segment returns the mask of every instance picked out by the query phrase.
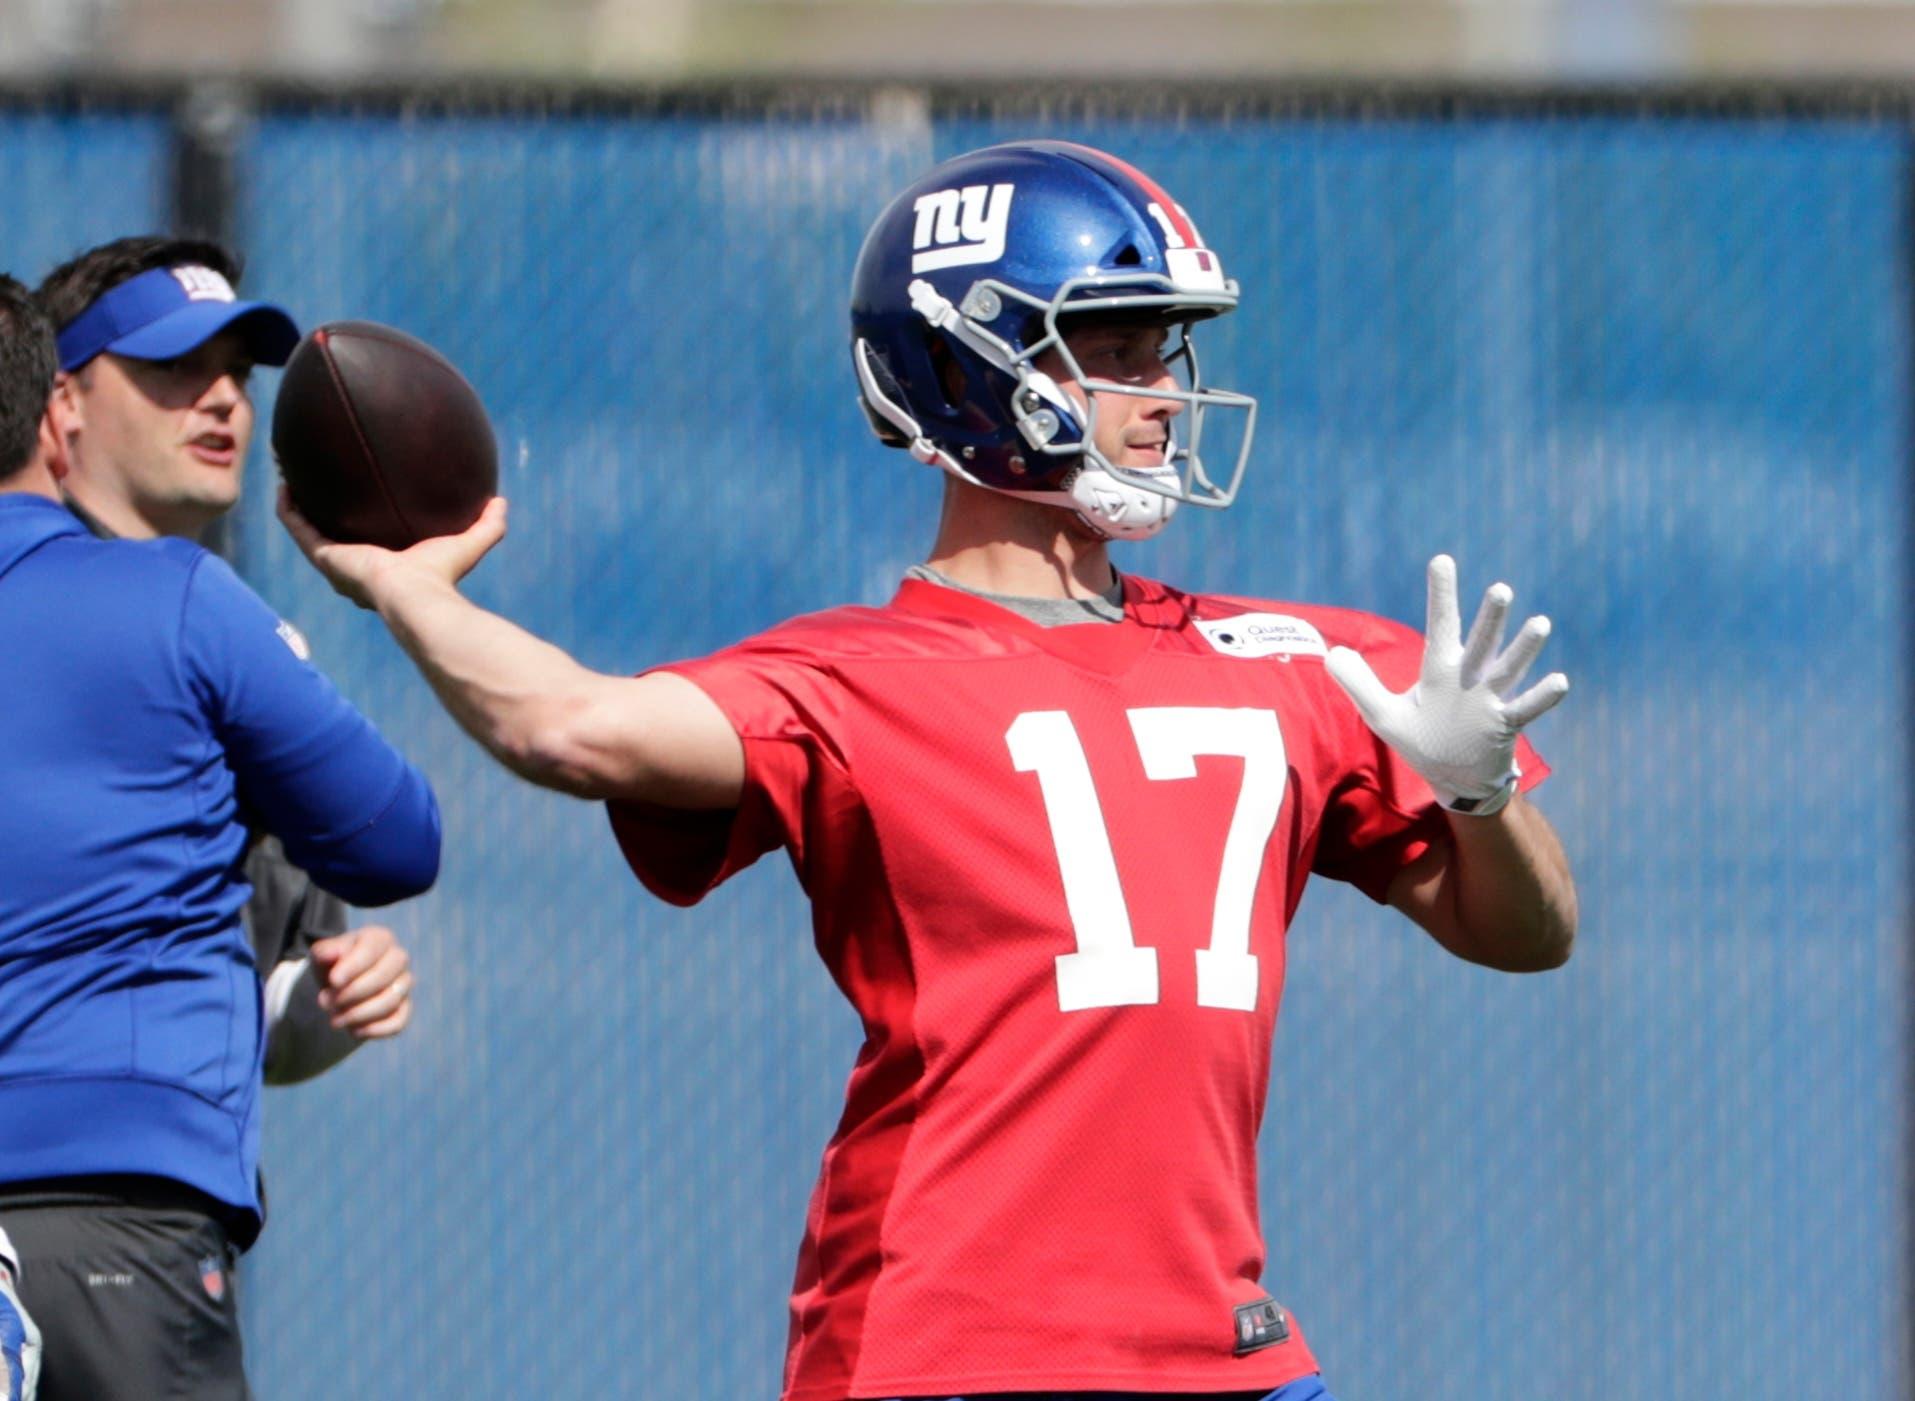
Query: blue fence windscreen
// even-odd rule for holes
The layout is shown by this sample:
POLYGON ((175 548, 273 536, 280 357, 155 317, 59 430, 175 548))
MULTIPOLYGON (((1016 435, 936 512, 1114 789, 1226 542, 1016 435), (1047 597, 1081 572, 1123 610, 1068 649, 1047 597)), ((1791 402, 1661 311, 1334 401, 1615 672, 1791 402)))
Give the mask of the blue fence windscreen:
POLYGON ((165 161, 168 149, 168 127, 164 117, 148 114, 64 114, 29 108, 0 110, 0 189, 7 192, 7 210, 0 222, 0 269, 33 287, 53 267, 92 245, 129 234, 150 232, 164 225, 167 206, 165 161))
MULTIPOLYGON (((1211 377, 1264 401, 1242 499, 1227 513, 1191 512, 1119 564, 1196 588, 1343 604, 1419 620, 1426 558, 1455 552, 1469 602, 1496 577, 1557 624, 1548 654, 1575 688, 1534 734, 1556 773, 1539 794, 1578 870, 1583 937, 1567 969, 1520 979, 1468 967, 1348 889, 1318 886, 1298 914, 1261 1158, 1268 1287, 1300 1316, 1339 1396, 1428 1401, 1592 1401, 1615 1396, 1896 1398, 1907 1393, 1910 301, 1907 136, 1897 125, 1827 121, 1207 119, 1046 122, 1040 130, 1113 148, 1174 192, 1245 287, 1242 310, 1199 333, 1211 377)), ((600 810, 510 780, 457 731, 377 622, 330 595, 273 523, 263 431, 234 544, 247 576, 308 634, 324 667, 436 780, 446 812, 447 862, 438 890, 389 914, 420 969, 420 1015, 406 1035, 266 1104, 271 1223, 241 1276, 252 1374, 261 1398, 776 1395, 792 1266, 806 1198, 860 1034, 813 955, 803 903, 785 863, 769 860, 691 912, 656 904, 625 874, 600 810)), ((883 599, 932 538, 935 474, 876 444, 856 410, 845 340, 845 288, 863 229, 893 191, 939 157, 1037 128, 1004 121, 280 114, 260 120, 242 153, 247 285, 311 323, 354 316, 398 324, 459 362, 494 413, 513 530, 470 583, 472 595, 608 672, 701 652, 809 608, 883 599)), ((0 116, 0 173, 58 191, 0 234, 0 261, 33 276, 71 243, 144 223, 146 136, 0 116)))

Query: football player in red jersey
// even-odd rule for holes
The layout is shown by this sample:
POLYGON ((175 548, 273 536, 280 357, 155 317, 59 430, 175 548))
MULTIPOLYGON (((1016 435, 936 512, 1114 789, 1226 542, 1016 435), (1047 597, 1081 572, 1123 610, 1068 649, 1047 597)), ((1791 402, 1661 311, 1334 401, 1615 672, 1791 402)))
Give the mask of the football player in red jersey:
POLYGON ((1459 956, 1505 970, 1546 970, 1567 959, 1576 922, 1573 883, 1555 834, 1521 794, 1548 771, 1518 732, 1568 689, 1557 674, 1510 698, 1548 633, 1534 618, 1503 648, 1509 590, 1495 586, 1464 639, 1451 560, 1431 562, 1427 636, 1350 610, 1188 594, 1112 568, 1109 541, 1154 535, 1181 505, 1227 506, 1247 458, 1254 401, 1200 381, 1189 328, 1235 307, 1238 292, 1184 210, 1139 170, 1082 145, 1022 141, 949 160, 899 196, 870 230, 853 282, 853 360, 878 435, 948 474, 936 544, 887 605, 804 616, 708 657, 629 678, 601 675, 459 596, 455 584, 505 533, 501 500, 468 532, 395 553, 324 541, 282 501, 285 522, 337 589, 383 616, 455 717, 502 761, 535 783, 609 801, 614 830, 638 878, 665 899, 688 904, 774 847, 786 849, 812 902, 817 944, 868 1033, 815 1192, 798 1263, 784 1391, 787 1401, 1132 1394, 1313 1400, 1329 1396, 1295 1320, 1263 1287, 1255 1156, 1289 919, 1312 872, 1346 880, 1403 911, 1459 956), (1203 454, 1235 417, 1234 452, 1203 454))

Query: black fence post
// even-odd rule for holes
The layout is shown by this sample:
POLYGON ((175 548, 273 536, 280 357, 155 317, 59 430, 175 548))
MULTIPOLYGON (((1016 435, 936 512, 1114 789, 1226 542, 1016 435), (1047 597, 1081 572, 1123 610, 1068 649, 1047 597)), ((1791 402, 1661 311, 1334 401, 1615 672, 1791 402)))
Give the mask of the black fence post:
MULTIPOLYGON (((211 80, 188 86, 173 110, 168 219, 173 233, 208 239, 236 249, 239 243, 236 216, 239 151, 250 119, 250 98, 244 89, 230 82, 211 80)), ((239 568, 241 561, 234 556, 240 538, 228 515, 222 516, 209 528, 203 543, 239 568)))

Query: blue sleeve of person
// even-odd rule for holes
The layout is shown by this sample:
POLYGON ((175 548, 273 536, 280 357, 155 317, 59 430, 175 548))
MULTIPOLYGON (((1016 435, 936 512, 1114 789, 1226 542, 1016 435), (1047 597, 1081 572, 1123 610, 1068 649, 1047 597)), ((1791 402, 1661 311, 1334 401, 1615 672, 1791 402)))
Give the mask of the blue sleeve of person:
POLYGON ((188 589, 182 623, 181 654, 188 680, 211 718, 237 780, 240 798, 264 828, 280 838, 289 856, 322 886, 355 905, 382 905, 427 890, 437 876, 441 842, 440 815, 430 785, 293 645, 296 635, 218 557, 201 556, 188 589))
POLYGON ((0 1366, 4 1366, 4 1385, 0 1387, 0 1401, 16 1401, 23 1396, 25 1387, 24 1356, 27 1342, 24 1317, 12 1304, 9 1298, 0 1295, 0 1366))
POLYGON ((6 1235, 0 1231, 0 1401, 33 1401, 37 1387, 41 1339, 31 1317, 24 1308, 14 1287, 14 1266, 5 1248, 6 1235))

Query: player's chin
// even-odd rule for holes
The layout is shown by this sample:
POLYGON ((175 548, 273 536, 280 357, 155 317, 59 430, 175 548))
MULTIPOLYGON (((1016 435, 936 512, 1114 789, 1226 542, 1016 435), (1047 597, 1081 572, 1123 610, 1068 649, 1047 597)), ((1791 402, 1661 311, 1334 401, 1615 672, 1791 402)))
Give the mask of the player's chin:
POLYGON ((240 463, 236 461, 230 465, 197 463, 181 484, 179 495, 180 505, 222 513, 237 505, 242 489, 242 472, 240 463))

